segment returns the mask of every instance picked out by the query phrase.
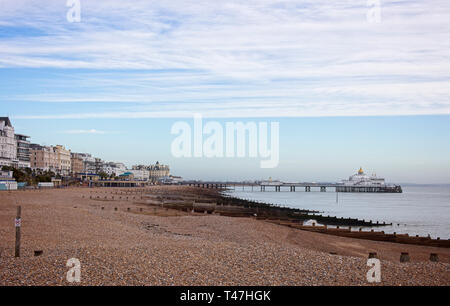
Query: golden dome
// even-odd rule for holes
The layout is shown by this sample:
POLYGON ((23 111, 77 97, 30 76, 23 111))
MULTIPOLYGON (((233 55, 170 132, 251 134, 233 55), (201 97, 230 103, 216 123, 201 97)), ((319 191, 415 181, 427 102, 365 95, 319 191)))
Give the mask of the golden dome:
POLYGON ((364 172, 361 166, 358 172, 358 174, 363 174, 364 172))

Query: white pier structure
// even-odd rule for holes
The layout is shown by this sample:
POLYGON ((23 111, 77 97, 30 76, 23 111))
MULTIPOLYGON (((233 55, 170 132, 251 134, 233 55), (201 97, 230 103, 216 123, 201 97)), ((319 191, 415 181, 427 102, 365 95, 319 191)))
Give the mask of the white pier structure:
POLYGON ((311 188, 319 188, 321 192, 326 192, 328 188, 335 188, 335 192, 347 192, 384 193, 402 193, 401 185, 390 185, 386 184, 383 178, 378 178, 374 175, 370 176, 365 175, 361 167, 360 170, 354 175, 350 176, 348 180, 344 180, 338 183, 303 182, 288 182, 274 181, 271 179, 257 183, 233 182, 214 182, 192 181, 185 181, 179 184, 207 188, 226 189, 230 187, 234 189, 239 186, 243 187, 250 186, 253 192, 254 186, 259 186, 261 192, 273 190, 276 192, 280 192, 282 187, 289 188, 290 192, 295 192, 297 188, 304 188, 305 192, 311 192, 311 188))

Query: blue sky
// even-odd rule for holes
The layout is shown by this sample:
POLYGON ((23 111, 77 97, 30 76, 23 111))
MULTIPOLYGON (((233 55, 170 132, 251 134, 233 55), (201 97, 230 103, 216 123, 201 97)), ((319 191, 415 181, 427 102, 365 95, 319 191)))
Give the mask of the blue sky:
POLYGON ((69 23, 66 18, 66 0, 50 1, 5 0, 0 2, 0 115, 11 117, 18 132, 31 135, 33 141, 48 144, 63 144, 75 151, 91 152, 106 160, 125 161, 128 165, 158 161, 172 164, 173 173, 192 178, 219 179, 250 179, 270 176, 288 180, 334 180, 346 177, 360 166, 385 177, 390 181, 450 183, 450 147, 448 137, 450 130, 450 5, 448 1, 381 1, 380 24, 367 21, 368 1, 271 1, 147 1, 81 1, 81 23, 69 23), (175 159, 170 155, 171 125, 182 117, 191 122, 194 112, 221 121, 280 121, 280 165, 274 169, 260 169, 258 159, 175 159))

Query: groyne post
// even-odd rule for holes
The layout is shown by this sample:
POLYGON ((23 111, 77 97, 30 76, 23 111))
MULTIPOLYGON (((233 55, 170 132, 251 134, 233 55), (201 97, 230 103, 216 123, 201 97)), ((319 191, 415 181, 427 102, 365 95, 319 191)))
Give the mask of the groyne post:
POLYGON ((436 253, 431 253, 430 256, 430 261, 433 262, 439 262, 438 254, 436 253))
POLYGON ((15 221, 16 236, 15 239, 15 257, 20 257, 20 252, 21 234, 21 206, 17 206, 17 211, 15 221))
POLYGON ((400 261, 401 263, 405 263, 410 261, 410 258, 409 253, 405 252, 402 252, 400 257, 400 261))

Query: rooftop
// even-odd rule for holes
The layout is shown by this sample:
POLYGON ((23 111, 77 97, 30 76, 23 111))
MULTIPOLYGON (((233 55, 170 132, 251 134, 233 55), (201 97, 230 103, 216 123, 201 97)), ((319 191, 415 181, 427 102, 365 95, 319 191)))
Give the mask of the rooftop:
POLYGON ((4 121, 6 126, 12 127, 11 121, 10 121, 9 117, 0 117, 0 121, 4 121))

